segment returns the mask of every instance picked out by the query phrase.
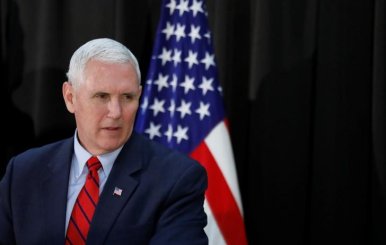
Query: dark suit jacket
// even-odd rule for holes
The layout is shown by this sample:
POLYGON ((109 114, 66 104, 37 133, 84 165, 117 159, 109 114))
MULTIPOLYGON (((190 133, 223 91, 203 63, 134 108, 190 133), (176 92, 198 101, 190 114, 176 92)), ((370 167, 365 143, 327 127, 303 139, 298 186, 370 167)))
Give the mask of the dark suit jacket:
MULTIPOLYGON (((118 156, 100 197, 89 232, 87 244, 208 244, 207 238, 203 230, 206 223, 206 216, 203 209, 204 193, 207 186, 207 178, 204 168, 194 161, 178 153, 146 139, 141 135, 133 134, 118 156), (122 189, 122 195, 113 195, 115 186, 122 189)), ((9 162, 6 173, 0 184, 0 244, 65 244, 65 224, 68 184, 71 161, 73 153, 73 137, 48 145, 27 151, 15 157, 9 162)))

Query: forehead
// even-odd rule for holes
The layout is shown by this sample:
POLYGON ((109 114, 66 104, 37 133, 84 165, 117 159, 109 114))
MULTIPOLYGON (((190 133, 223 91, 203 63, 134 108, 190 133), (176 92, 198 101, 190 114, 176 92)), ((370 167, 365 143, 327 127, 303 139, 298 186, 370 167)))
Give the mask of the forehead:
POLYGON ((135 68, 130 62, 120 63, 115 63, 97 60, 90 60, 85 67, 84 74, 84 78, 85 82, 95 82, 93 83, 109 81, 109 83, 116 81, 116 80, 121 82, 125 81, 130 83, 130 84, 139 86, 141 84, 138 80, 138 75, 135 68))

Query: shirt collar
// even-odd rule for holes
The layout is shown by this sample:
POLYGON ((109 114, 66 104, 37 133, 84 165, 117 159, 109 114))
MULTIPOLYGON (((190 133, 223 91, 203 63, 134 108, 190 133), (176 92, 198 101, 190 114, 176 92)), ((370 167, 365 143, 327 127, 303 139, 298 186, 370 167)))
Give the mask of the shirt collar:
MULTIPOLYGON (((75 167, 75 177, 78 178, 82 173, 84 171, 87 160, 92 156, 80 143, 78 140, 77 134, 77 130, 75 131, 74 140, 74 153, 78 164, 75 167)), ((102 165, 102 169, 107 177, 110 173, 114 163, 118 155, 122 149, 123 145, 122 146, 115 150, 111 152, 100 155, 97 156, 102 165)))

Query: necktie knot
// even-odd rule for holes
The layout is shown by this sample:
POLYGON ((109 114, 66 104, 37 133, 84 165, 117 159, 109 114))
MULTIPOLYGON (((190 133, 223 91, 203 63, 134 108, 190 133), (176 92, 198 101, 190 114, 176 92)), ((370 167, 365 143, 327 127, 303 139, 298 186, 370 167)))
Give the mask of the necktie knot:
POLYGON ((90 172, 95 173, 99 170, 102 166, 98 158, 94 156, 92 156, 87 162, 87 166, 90 172))

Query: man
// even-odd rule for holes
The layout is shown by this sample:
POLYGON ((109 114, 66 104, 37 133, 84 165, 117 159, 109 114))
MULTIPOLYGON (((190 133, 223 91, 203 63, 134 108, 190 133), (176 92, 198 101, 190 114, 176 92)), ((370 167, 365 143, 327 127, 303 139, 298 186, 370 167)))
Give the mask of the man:
POLYGON ((104 38, 93 40, 83 45, 73 54, 67 75, 69 80, 63 84, 63 95, 68 111, 74 114, 77 127, 74 137, 27 151, 11 159, 8 165, 6 174, 0 183, 0 244, 86 244, 157 244, 207 244, 207 238, 203 229, 206 224, 206 216, 203 209, 204 194, 207 184, 206 172, 198 163, 178 153, 168 149, 133 132, 133 127, 141 93, 140 74, 137 60, 127 48, 114 40, 104 38))

